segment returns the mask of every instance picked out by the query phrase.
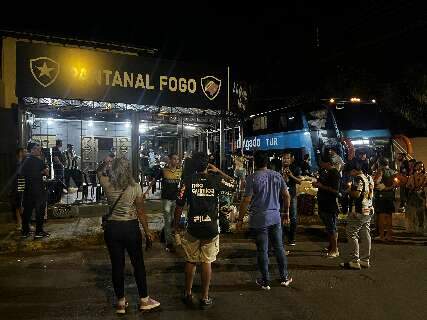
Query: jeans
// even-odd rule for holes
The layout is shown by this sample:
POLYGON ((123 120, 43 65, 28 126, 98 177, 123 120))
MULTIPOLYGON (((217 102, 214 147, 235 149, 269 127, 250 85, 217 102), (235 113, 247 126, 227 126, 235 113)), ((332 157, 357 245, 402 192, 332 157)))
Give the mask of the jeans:
POLYGON ((289 213, 290 222, 289 226, 285 226, 283 227, 284 235, 284 239, 288 239, 288 242, 292 242, 295 241, 297 228, 297 197, 295 196, 290 198, 290 202, 289 213))
POLYGON ((36 233, 43 232, 43 228, 45 211, 46 205, 45 196, 41 194, 36 194, 32 195, 28 194, 24 196, 24 207, 22 221, 22 233, 27 234, 30 230, 29 228, 33 209, 35 209, 36 215, 36 233))
POLYGON ((164 220, 164 227, 165 243, 166 245, 174 243, 174 239, 172 235, 172 224, 174 220, 174 215, 175 211, 176 201, 172 200, 162 199, 162 203, 164 220))
POLYGON ((124 297, 124 280, 125 258, 125 249, 128 253, 134 270, 134 274, 140 298, 144 298, 148 296, 147 287, 145 266, 143 256, 141 229, 140 231, 138 220, 132 220, 128 221, 108 221, 104 233, 104 238, 109 252, 112 268, 112 278, 114 290, 117 298, 120 299, 124 297))
POLYGON ((373 215, 365 215, 357 213, 349 213, 346 229, 346 233, 348 242, 348 254, 347 252, 348 261, 359 262, 357 261, 361 260, 365 262, 369 262, 370 256, 371 247, 370 224, 371 219, 373 215), (361 239, 360 252, 359 251, 359 238, 361 239))
POLYGON ((270 282, 269 269, 269 259, 268 254, 269 244, 269 240, 272 241, 272 245, 274 249, 279 269, 279 274, 282 280, 288 277, 287 264, 287 260, 282 240, 282 228, 280 223, 263 228, 253 229, 256 242, 257 250, 257 258, 258 266, 260 270, 262 276, 262 280, 266 282, 270 282))

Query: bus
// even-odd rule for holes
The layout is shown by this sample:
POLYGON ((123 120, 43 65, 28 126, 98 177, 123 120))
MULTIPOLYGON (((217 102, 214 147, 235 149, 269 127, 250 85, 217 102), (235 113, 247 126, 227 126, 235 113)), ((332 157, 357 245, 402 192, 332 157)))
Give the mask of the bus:
POLYGON ((243 126, 243 138, 240 146, 246 154, 256 150, 267 150, 272 156, 282 154, 284 150, 293 152, 297 162, 301 162, 305 154, 310 154, 311 164, 314 171, 318 168, 320 158, 327 150, 332 148, 344 159, 351 160, 357 152, 363 151, 370 159, 385 156, 392 160, 393 156, 393 149, 392 136, 383 110, 374 102, 332 101, 327 101, 316 104, 305 104, 288 107, 270 107, 268 111, 251 115, 245 119, 243 126))

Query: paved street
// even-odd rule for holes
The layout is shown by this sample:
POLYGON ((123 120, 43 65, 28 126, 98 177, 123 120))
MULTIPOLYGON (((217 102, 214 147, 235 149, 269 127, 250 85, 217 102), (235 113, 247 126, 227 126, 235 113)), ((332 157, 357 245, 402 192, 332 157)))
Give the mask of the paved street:
MULTIPOLYGON (((291 288, 282 288, 275 284, 270 292, 260 291, 253 282, 256 276, 255 247, 250 241, 237 236, 228 235, 222 238, 222 247, 218 262, 214 264, 212 294, 216 299, 216 305, 208 311, 188 310, 181 304, 179 297, 183 290, 182 259, 162 250, 158 243, 146 256, 150 294, 162 303, 161 311, 142 315, 136 311, 136 289, 128 262, 126 281, 127 296, 132 304, 126 319, 328 319, 427 319, 427 308, 425 302, 427 291, 427 261, 426 238, 404 244, 375 244, 373 248, 373 266, 370 270, 354 271, 341 271, 337 265, 340 260, 328 260, 320 256, 320 249, 325 245, 321 231, 307 229, 299 238, 298 244, 289 255, 289 267, 294 280, 291 288)), ((78 251, 48 251, 43 254, 37 253, 16 256, 8 255, 0 257, 0 312, 2 319, 116 319, 112 306, 113 300, 109 262, 105 247, 97 245, 78 251)), ((195 293, 199 292, 199 279, 197 278, 195 293)), ((273 275, 276 269, 273 265, 273 275)), ((403 236, 407 240, 412 238, 403 236)))

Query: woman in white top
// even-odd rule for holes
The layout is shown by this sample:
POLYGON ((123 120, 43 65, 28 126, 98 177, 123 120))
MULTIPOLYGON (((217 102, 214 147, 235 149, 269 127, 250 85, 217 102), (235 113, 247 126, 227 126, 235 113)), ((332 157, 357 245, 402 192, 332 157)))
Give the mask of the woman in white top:
POLYGON ((111 157, 107 157, 97 168, 97 174, 100 182, 106 194, 108 203, 112 209, 105 225, 104 236, 111 260, 112 270, 112 277, 115 294, 118 300, 116 308, 116 313, 125 315, 128 304, 125 297, 124 287, 125 249, 128 253, 134 270, 134 274, 140 298, 139 310, 144 311, 151 310, 160 306, 160 303, 149 297, 148 294, 144 261, 143 256, 141 231, 139 225, 140 221, 144 229, 147 241, 151 242, 152 237, 148 229, 147 221, 143 209, 143 196, 141 188, 139 184, 135 182, 131 174, 131 168, 128 160, 124 158, 117 158, 113 160, 111 157))

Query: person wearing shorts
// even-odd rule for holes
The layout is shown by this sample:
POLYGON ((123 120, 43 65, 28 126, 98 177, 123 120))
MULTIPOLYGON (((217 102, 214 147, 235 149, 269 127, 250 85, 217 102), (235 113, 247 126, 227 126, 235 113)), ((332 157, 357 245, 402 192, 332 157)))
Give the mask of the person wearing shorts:
POLYGON ((181 240, 181 244, 185 253, 186 259, 189 262, 194 264, 197 263, 206 263, 210 264, 216 260, 216 257, 219 252, 219 235, 211 239, 206 240, 202 240, 195 237, 188 233, 187 232, 181 240))
POLYGON ((329 244, 327 248, 325 248, 327 258, 335 258, 339 256, 338 246, 337 217, 339 211, 337 202, 340 180, 341 179, 339 171, 335 168, 334 157, 327 156, 321 164, 320 176, 317 182, 312 183, 314 187, 318 188, 318 209, 319 215, 325 225, 325 229, 328 236, 329 244))
POLYGON ((208 163, 208 155, 198 152, 193 154, 192 159, 192 163, 195 173, 187 176, 184 180, 180 189, 176 203, 174 224, 175 233, 179 228, 179 223, 183 207, 187 203, 189 207, 187 216, 188 220, 186 231, 180 242, 185 254, 186 263, 185 268, 185 289, 183 301, 188 307, 193 307, 192 286, 197 264, 201 264, 202 286, 202 296, 200 300, 200 308, 205 309, 213 306, 213 300, 209 295, 209 289, 212 272, 211 263, 215 261, 219 250, 219 213, 217 209, 217 205, 218 197, 221 191, 231 191, 235 189, 235 185, 234 180, 213 165, 208 163))

